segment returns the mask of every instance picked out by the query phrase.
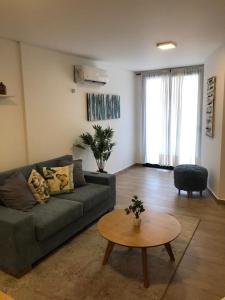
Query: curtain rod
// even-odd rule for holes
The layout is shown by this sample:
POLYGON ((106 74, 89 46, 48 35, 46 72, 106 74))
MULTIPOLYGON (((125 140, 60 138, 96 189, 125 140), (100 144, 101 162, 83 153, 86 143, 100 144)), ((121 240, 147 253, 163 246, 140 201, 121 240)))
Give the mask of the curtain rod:
POLYGON ((167 68, 158 69, 150 70, 138 71, 134 73, 136 74, 134 75, 139 76, 146 73, 153 72, 167 71, 171 72, 171 70, 176 70, 180 69, 191 68, 195 67, 202 68, 204 67, 204 64, 200 64, 202 65, 197 65, 185 66, 181 67, 167 68))

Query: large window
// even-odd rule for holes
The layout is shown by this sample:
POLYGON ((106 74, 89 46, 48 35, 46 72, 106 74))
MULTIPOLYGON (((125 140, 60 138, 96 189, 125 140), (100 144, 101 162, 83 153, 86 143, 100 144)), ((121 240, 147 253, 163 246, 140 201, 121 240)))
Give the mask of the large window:
POLYGON ((174 69, 152 73, 145 77, 145 119, 146 158, 146 162, 152 164, 157 164, 167 166, 174 166, 178 164, 187 163, 195 164, 198 160, 200 139, 201 119, 202 77, 202 67, 194 67, 190 68, 184 68, 174 69))

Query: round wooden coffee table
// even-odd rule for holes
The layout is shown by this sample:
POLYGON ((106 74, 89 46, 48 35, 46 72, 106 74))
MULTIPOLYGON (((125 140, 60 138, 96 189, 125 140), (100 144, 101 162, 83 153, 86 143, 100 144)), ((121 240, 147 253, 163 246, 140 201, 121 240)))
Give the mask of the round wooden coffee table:
POLYGON ((126 215, 125 211, 121 209, 115 209, 115 210, 105 215, 98 221, 97 226, 100 233, 108 242, 103 261, 103 265, 106 264, 114 246, 116 244, 132 248, 142 248, 142 260, 144 279, 144 287, 149 287, 149 279, 147 265, 147 248, 164 245, 170 257, 171 261, 175 260, 170 243, 172 241, 177 238, 181 231, 181 225, 176 219, 176 218, 168 214, 156 212, 151 210, 147 210, 141 214, 141 223, 140 227, 134 226, 133 223, 134 216, 132 214, 126 215))

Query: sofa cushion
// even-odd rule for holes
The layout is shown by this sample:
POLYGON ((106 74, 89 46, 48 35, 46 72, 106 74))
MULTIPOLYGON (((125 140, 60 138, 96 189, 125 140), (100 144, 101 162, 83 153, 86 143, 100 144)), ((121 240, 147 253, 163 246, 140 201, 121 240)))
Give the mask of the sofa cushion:
POLYGON ((63 199, 51 197, 46 204, 40 204, 35 206, 31 211, 34 218, 36 233, 37 240, 41 241, 53 235, 68 225, 75 221, 83 215, 83 207, 81 203, 73 201, 70 201, 63 199))
POLYGON ((47 202, 50 196, 49 193, 49 189, 46 180, 34 169, 33 169, 28 180, 28 182, 31 192, 32 190, 33 195, 37 201, 38 202, 40 203, 47 202))
MULTIPOLYGON (((82 159, 76 159, 78 160, 73 160, 73 175, 74 187, 79 187, 87 184, 85 179, 83 170, 82 165, 82 159)), ((59 162, 59 166, 63 166, 70 165, 71 163, 71 161, 62 160, 59 162)))
POLYGON ((44 167, 43 169, 43 173, 48 185, 49 191, 51 195, 66 193, 72 192, 74 188, 73 181, 73 164, 62 167, 44 167))
POLYGON ((72 193, 66 194, 64 194, 60 196, 56 196, 54 197, 59 197, 65 199, 74 201, 82 203, 84 208, 84 212, 88 211, 97 205, 104 201, 108 200, 109 196, 110 188, 111 187, 97 184, 91 184, 91 183, 84 186, 75 189, 72 193))
POLYGON ((64 161, 70 162, 71 165, 73 163, 73 159, 72 155, 65 155, 60 157, 59 157, 45 161, 40 162, 36 164, 37 169, 39 173, 43 176, 44 176, 43 172, 43 168, 46 167, 53 167, 62 166, 61 162, 64 161))
MULTIPOLYGON (((5 179, 6 179, 12 175, 16 172, 20 171, 24 176, 26 180, 28 179, 32 170, 36 168, 36 165, 34 164, 30 165, 29 165, 18 168, 13 169, 2 172, 0 172, 0 185, 4 184, 5 179)), ((0 205, 4 205, 3 204, 1 200, 0 198, 0 205)))
POLYGON ((12 175, 5 179, 4 183, 0 186, 0 198, 3 204, 7 207, 14 209, 25 211, 25 212, 30 210, 33 206, 37 204, 37 203, 30 190, 25 178, 21 172, 17 171, 16 172, 12 174, 12 175))

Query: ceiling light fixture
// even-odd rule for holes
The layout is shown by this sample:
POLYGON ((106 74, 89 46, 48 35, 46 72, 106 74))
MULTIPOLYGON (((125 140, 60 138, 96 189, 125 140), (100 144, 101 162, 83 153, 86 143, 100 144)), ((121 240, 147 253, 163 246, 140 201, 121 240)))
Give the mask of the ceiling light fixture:
POLYGON ((158 43, 156 44, 157 48, 161 49, 162 50, 167 50, 176 48, 176 44, 173 42, 160 42, 162 43, 158 43))

